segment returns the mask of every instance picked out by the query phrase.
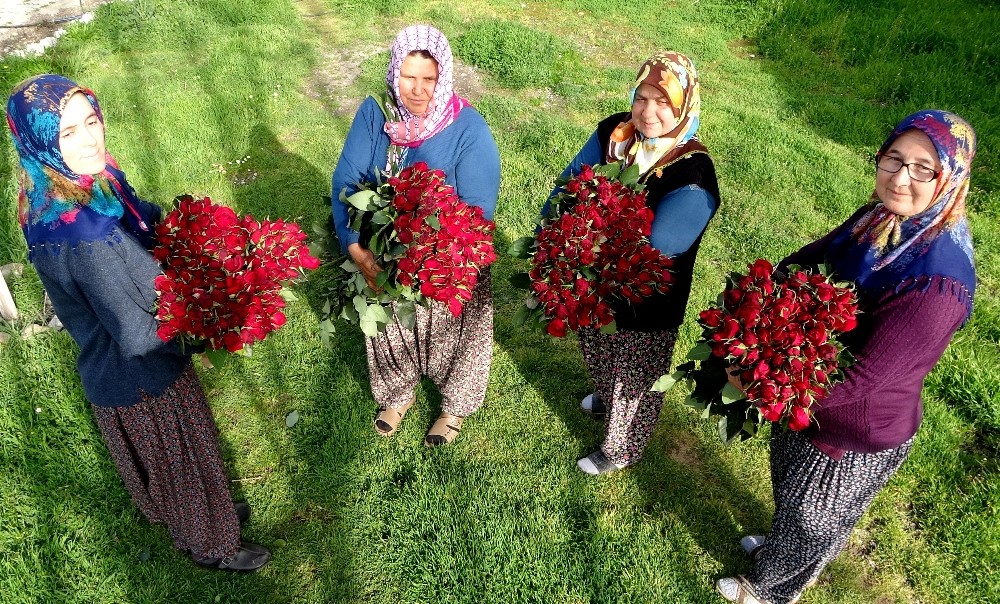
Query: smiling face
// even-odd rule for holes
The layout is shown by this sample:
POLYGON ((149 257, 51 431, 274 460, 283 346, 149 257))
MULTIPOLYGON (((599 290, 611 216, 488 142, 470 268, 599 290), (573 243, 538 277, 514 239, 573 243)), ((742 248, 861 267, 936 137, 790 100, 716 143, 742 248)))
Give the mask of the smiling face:
MULTIPOLYGON (((876 194, 886 208, 896 214, 906 217, 921 213, 932 204, 938 183, 936 179, 929 182, 919 182, 911 179, 908 167, 902 166, 897 173, 886 172, 880 169, 876 171, 876 194)), ((913 129, 904 132, 896 138, 883 155, 895 158, 905 164, 914 163, 934 171, 940 171, 941 167, 935 147, 928 136, 919 130, 913 129)))
POLYGON ((668 133, 677 126, 678 121, 670 101, 663 92, 651 85, 643 83, 637 87, 632 106, 632 121, 638 131, 647 138, 658 138, 668 133))
POLYGON ((90 102, 83 93, 76 93, 71 96, 61 113, 58 139, 60 152, 67 167, 77 175, 95 175, 101 173, 106 167, 106 158, 104 126, 90 102))
POLYGON ((437 61, 417 54, 410 54, 405 58, 400 67, 397 84, 401 100, 406 109, 415 115, 423 115, 429 111, 439 73, 437 61))

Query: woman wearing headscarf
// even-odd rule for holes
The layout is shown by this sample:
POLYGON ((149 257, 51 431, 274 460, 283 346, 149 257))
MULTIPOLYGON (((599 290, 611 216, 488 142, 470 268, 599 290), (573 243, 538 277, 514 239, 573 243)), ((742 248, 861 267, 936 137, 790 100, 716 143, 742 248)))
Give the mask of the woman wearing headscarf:
POLYGON ((673 261, 673 283, 667 293, 652 295, 637 306, 624 302, 613 308, 617 330, 611 335, 592 328, 581 328, 578 333, 583 358, 594 383, 594 392, 582 400, 581 407, 586 413, 605 419, 605 439, 600 449, 577 462, 580 469, 590 475, 604 474, 639 462, 655 428, 662 404, 662 396, 649 390, 658 377, 668 372, 678 329, 683 319, 691 285, 694 263, 703 233, 719 206, 719 191, 712 158, 697 136, 700 113, 700 94, 696 69, 688 57, 677 52, 660 52, 642 64, 630 93, 631 110, 609 116, 598 124, 597 128, 561 176, 566 179, 579 173, 582 166, 622 162, 625 167, 637 165, 646 191, 648 205, 654 214, 650 244, 673 261))
MULTIPOLYGON (((468 102, 453 91, 453 60, 449 42, 439 30, 427 25, 413 25, 400 31, 391 46, 386 92, 366 99, 357 111, 332 178, 333 215, 339 242, 360 268, 369 285, 375 288, 375 277, 381 269, 357 232, 350 228, 347 207, 339 198, 342 191, 352 195, 362 182, 375 182, 377 173, 406 167, 420 161, 445 173, 446 181, 464 202, 482 208, 484 217, 492 220, 499 190, 500 168, 498 148, 484 119, 468 102)), ((458 318, 443 305, 433 301, 428 309, 418 305, 415 329, 410 330, 397 321, 389 324, 384 332, 366 340, 372 394, 379 408, 373 425, 381 436, 394 435, 404 415, 415 400, 415 390, 422 375, 428 376, 442 392, 442 412, 425 437, 426 446, 450 443, 458 436, 464 419, 477 410, 484 400, 492 354, 492 327, 493 313, 490 272, 486 269, 458 318)))
POLYGON ((154 278, 162 272, 149 251, 154 242, 153 225, 160 219, 160 208, 138 199, 112 155, 106 151, 104 117, 94 93, 61 76, 48 74, 27 79, 15 88, 7 103, 7 120, 20 161, 18 212, 30 259, 63 324, 79 347, 77 366, 86 395, 112 459, 135 504, 150 522, 165 522, 176 548, 189 551, 199 565, 216 569, 248 571, 262 567, 271 557, 266 548, 240 540, 240 521, 250 515, 246 503, 234 508, 211 411, 190 359, 192 349, 183 350, 178 342, 162 342, 156 334, 154 278))
POLYGON ((740 544, 754 555, 754 568, 748 576, 719 579, 717 587, 727 601, 793 603, 844 547, 855 524, 906 458, 922 419, 921 391, 925 377, 941 357, 953 335, 971 315, 976 280, 972 242, 964 206, 976 144, 973 130, 959 115, 937 110, 924 110, 908 116, 896 126, 876 155, 875 188, 869 202, 836 229, 785 259, 778 267, 829 265, 838 279, 856 283, 860 300, 858 327, 842 339, 857 361, 845 370, 846 378, 818 403, 813 426, 806 433, 772 430, 770 456, 775 511, 770 535, 745 537, 740 544))

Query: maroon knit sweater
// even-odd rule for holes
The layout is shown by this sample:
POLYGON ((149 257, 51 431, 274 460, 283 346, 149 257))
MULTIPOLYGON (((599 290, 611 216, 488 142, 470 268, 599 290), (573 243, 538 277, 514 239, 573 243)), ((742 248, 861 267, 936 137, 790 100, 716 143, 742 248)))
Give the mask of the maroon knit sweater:
MULTIPOLYGON (((845 370, 845 381, 833 387, 828 396, 816 405, 815 424, 807 432, 816 446, 835 459, 840 459, 846 451, 875 452, 894 448, 905 442, 916 433, 922 418, 921 390, 926 376, 939 360, 954 334, 968 316, 969 293, 963 284, 948 277, 928 276, 903 288, 892 289, 876 296, 862 296, 857 328, 840 338, 857 360, 845 370)), ((792 264, 815 266, 824 262, 827 247, 837 233, 836 230, 825 237, 808 245, 781 262, 780 269, 792 264)))

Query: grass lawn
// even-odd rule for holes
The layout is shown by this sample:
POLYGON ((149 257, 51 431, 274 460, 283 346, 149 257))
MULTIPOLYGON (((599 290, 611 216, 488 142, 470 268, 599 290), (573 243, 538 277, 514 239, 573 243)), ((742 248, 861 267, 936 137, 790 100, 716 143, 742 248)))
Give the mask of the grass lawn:
MULTIPOLYGON (((975 312, 926 383, 924 424, 910 458, 861 522, 845 552, 801 601, 809 604, 1000 602, 1000 466, 1000 87, 1000 9, 994 3, 954 0, 946 8, 913 0, 875 4, 853 0, 469 0, 465 2, 382 0, 132 0, 103 5, 92 23, 76 26, 41 58, 0 58, 0 91, 4 99, 16 82, 35 73, 57 71, 94 89, 105 107, 109 146, 142 196, 164 205, 181 192, 202 192, 243 212, 318 223, 330 214, 323 197, 356 106, 383 84, 390 40, 405 24, 431 22, 448 34, 456 54, 457 88, 485 115, 500 146, 503 181, 497 213, 498 249, 526 234, 554 179, 605 115, 627 108, 626 91, 640 62, 658 49, 676 49, 692 57, 702 76, 702 137, 716 159, 723 199, 700 252, 688 317, 714 299, 727 273, 760 256, 774 261, 835 226, 866 200, 873 187, 872 155, 896 121, 911 111, 934 105, 967 117, 981 138, 969 200, 979 275, 975 312)), ((596 480, 579 474, 574 461, 600 444, 602 429, 576 409, 591 388, 574 340, 558 341, 510 324, 520 296, 505 281, 521 262, 503 257, 495 267, 495 343, 487 402, 451 448, 425 449, 421 438, 438 413, 439 394, 428 382, 395 438, 381 439, 370 426, 373 409, 360 330, 342 328, 328 348, 320 342, 317 317, 323 298, 322 271, 301 289, 286 325, 246 358, 201 374, 217 419, 235 493, 254 506, 246 537, 274 548, 274 561, 257 575, 237 576, 198 569, 171 545, 165 528, 148 524, 129 500, 104 447, 75 372, 75 346, 65 331, 0 345, 0 602, 378 602, 713 603, 715 578, 751 568, 737 544, 740 535, 767 530, 772 509, 765 437, 724 449, 713 426, 682 405, 683 391, 671 392, 646 460, 634 469, 596 480), (294 409, 302 420, 287 429, 283 418, 294 409)), ((0 264, 27 261, 16 215, 16 159, 5 127, 0 141, 0 264)), ((31 269, 10 283, 25 321, 0 328, 14 335, 41 311, 42 289, 31 269)), ((678 354, 688 350, 698 331, 691 321, 681 331, 678 354)))

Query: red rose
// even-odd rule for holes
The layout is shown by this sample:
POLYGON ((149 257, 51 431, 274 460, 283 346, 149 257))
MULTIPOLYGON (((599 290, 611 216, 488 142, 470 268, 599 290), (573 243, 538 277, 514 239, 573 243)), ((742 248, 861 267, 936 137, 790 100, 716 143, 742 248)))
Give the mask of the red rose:
POLYGON ((788 426, 791 431, 802 431, 809 427, 811 419, 810 412, 805 408, 801 406, 793 405, 791 409, 788 426))

